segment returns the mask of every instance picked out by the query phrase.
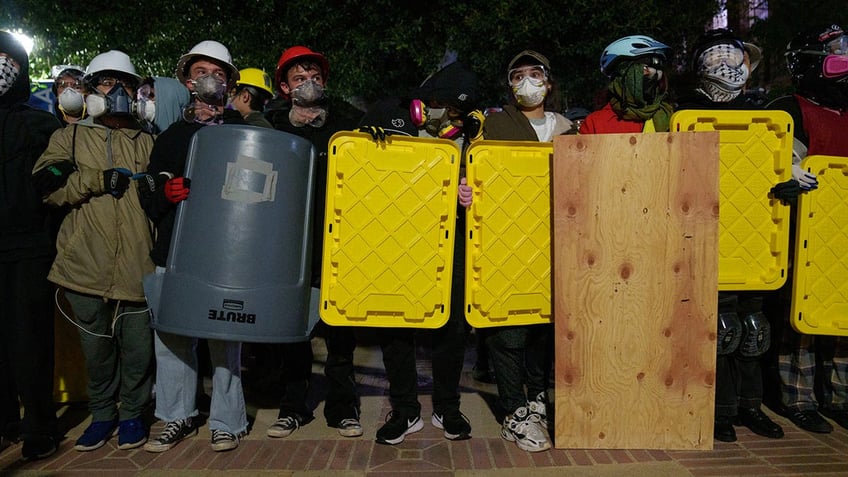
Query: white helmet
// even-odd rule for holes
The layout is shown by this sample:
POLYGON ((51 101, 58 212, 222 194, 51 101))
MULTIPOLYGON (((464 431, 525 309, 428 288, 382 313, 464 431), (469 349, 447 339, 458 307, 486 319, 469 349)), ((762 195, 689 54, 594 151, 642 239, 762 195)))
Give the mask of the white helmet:
POLYGON ((187 53, 181 56, 176 67, 176 75, 180 82, 185 83, 188 78, 187 66, 193 58, 200 56, 209 58, 224 63, 228 71, 228 86, 232 87, 240 77, 238 69, 234 65, 229 50, 219 42, 211 40, 206 40, 197 44, 187 53))
POLYGON ((133 77, 138 84, 143 79, 136 72, 135 68, 127 54, 118 50, 111 50, 94 57, 87 67, 85 72, 84 81, 88 83, 97 74, 104 71, 114 71, 124 73, 133 77))

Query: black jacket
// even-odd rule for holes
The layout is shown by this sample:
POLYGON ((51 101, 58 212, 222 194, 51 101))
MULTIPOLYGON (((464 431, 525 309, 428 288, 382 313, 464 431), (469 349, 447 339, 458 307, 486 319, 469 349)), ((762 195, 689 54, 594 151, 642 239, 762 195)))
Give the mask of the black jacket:
POLYGON ((0 32, 0 51, 8 52, 20 65, 20 72, 11 89, 0 97, 0 261, 12 261, 40 256, 48 256, 55 253, 54 240, 62 216, 59 210, 44 205, 39 194, 34 189, 31 178, 33 166, 45 149, 53 132, 61 127, 58 120, 48 112, 32 109, 24 103, 28 100, 30 88, 27 55, 8 32, 0 32))
POLYGON ((311 286, 320 287, 321 264, 323 253, 324 221, 328 165, 328 150, 330 140, 335 133, 341 131, 353 131, 357 126, 359 117, 362 113, 345 103, 336 103, 331 101, 327 107, 328 114, 327 119, 321 127, 303 126, 294 126, 289 119, 290 105, 284 104, 278 109, 271 109, 266 112, 266 117, 275 129, 301 137, 310 141, 315 148, 316 158, 316 172, 313 204, 312 227, 312 267, 311 286))
MULTIPOLYGON (((198 130, 207 126, 197 123, 190 123, 182 120, 175 123, 157 137, 151 152, 149 168, 147 173, 157 178, 161 177, 160 173, 166 172, 175 177, 184 176, 188 153, 191 139, 198 130)), ((163 187, 159 187, 154 194, 142 198, 142 207, 156 227, 153 247, 150 254, 152 260, 156 266, 165 267, 169 251, 176 213, 176 205, 169 202, 165 196, 163 187)), ((240 115, 224 115, 224 122, 228 124, 245 124, 240 115)))

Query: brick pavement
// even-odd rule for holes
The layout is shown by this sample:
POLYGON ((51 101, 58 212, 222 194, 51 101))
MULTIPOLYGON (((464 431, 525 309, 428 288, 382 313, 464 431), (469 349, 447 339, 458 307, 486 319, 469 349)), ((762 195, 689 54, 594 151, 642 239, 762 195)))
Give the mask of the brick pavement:
MULTIPOLYGON (((384 446, 374 443, 374 435, 389 409, 379 347, 367 346, 357 350, 357 378, 362 395, 362 418, 365 434, 360 438, 343 438, 323 422, 320 402, 315 402, 317 419, 285 439, 267 439, 263 432, 276 417, 271 398, 247 391, 252 431, 235 451, 217 454, 209 449, 209 427, 203 426, 197 436, 162 454, 151 454, 140 450, 122 451, 117 449, 115 438, 94 452, 78 453, 71 448, 89 421, 84 406, 62 406, 60 421, 68 430, 58 453, 50 459, 29 463, 19 462, 20 446, 16 444, 0 452, 0 475, 46 475, 90 477, 94 475, 173 475, 262 474, 302 476, 382 476, 405 475, 445 476, 514 475, 521 469, 532 469, 533 476, 564 475, 606 476, 620 475, 641 476, 848 476, 848 431, 837 426, 834 434, 816 435, 798 429, 787 420, 768 411, 787 433, 783 439, 774 440, 760 437, 743 428, 737 428, 739 440, 735 443, 716 442, 713 451, 606 450, 558 449, 536 454, 525 453, 499 437, 499 427, 494 415, 495 385, 475 382, 470 375, 473 350, 469 350, 462 381, 463 410, 474 426, 473 439, 457 442, 449 442, 430 424, 429 379, 426 359, 420 360, 423 429, 398 446, 384 446)), ((324 350, 322 340, 315 340, 314 394, 320 395, 323 382, 321 371, 324 350)), ((152 432, 161 430, 161 423, 155 423, 152 432)))

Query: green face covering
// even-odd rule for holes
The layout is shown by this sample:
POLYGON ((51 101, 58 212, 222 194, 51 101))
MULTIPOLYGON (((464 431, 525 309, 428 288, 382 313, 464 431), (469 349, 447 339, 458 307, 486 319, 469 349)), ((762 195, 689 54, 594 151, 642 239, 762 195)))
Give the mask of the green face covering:
POLYGON ((670 117, 672 113, 672 106, 668 103, 663 101, 666 95, 666 91, 659 91, 659 86, 655 85, 647 89, 651 92, 646 96, 644 81, 644 64, 637 62, 622 63, 617 74, 610 83, 608 88, 612 95, 610 102, 612 108, 621 119, 644 122, 649 120, 653 121, 655 130, 659 132, 665 132, 669 130, 670 117))

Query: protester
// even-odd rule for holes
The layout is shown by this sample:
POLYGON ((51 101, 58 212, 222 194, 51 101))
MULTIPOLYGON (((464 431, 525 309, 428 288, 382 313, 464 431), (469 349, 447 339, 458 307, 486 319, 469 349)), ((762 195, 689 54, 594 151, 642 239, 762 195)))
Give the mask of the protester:
POLYGON ((63 126, 74 123, 84 118, 86 114, 85 103, 85 90, 83 82, 84 71, 82 67, 71 65, 58 65, 53 68, 53 76, 54 80, 52 89, 55 99, 54 107, 56 108, 56 114, 63 126))
MULTIPOLYGON (((520 449, 537 453, 551 448, 545 433, 547 426, 547 394, 552 356, 549 338, 554 333, 552 324, 537 325, 503 326, 488 330, 486 343, 490 351, 501 406, 506 414, 502 425, 501 436, 506 440, 515 442, 520 449)), ((549 102, 556 87, 553 79, 549 60, 543 55, 530 49, 519 53, 509 62, 506 73, 512 101, 499 112, 491 114, 485 122, 484 139, 551 142, 555 136, 568 133, 572 128, 572 123, 560 114, 549 110, 558 106, 549 102)), ((469 205, 472 198, 470 187, 460 189, 460 197, 468 197, 461 203, 469 205)))
POLYGON ((604 50, 600 59, 601 72, 608 77, 609 81, 606 91, 606 101, 602 108, 588 115, 579 130, 580 134, 611 133, 668 132, 672 106, 666 99, 668 92, 668 76, 667 71, 672 52, 670 47, 646 35, 635 35, 621 38, 609 44, 604 50))
MULTIPOLYGON (((329 63, 324 55, 304 46, 294 46, 282 51, 275 73, 275 87, 284 106, 268 110, 267 117, 275 129, 308 139, 313 145, 316 153, 316 169, 313 210, 311 287, 313 295, 319 293, 323 250, 325 199, 327 183, 328 150, 330 138, 338 131, 354 129, 359 112, 353 113, 340 102, 327 95, 325 90, 329 76, 329 63)), ((328 426, 337 429, 340 435, 347 437, 361 437, 360 408, 353 363, 353 355, 356 344, 354 328, 343 326, 328 326, 320 321, 313 332, 324 336, 327 349, 325 372, 329 387, 324 406, 324 415, 328 426)), ((315 418, 306 401, 312 369, 313 354, 310 341, 279 345, 282 356, 281 395, 278 418, 267 430, 268 437, 283 438, 315 418)))
MULTIPOLYGON (((191 91, 192 101, 184 110, 183 121, 177 121, 158 137, 151 153, 147 176, 140 181, 141 199, 145 210, 157 229, 156 239, 150 253, 157 273, 165 273, 176 213, 177 204, 189 197, 191 182, 184 175, 191 138, 200 129, 222 123, 227 92, 239 78, 238 69, 234 66, 228 49, 218 41, 206 40, 197 44, 179 59, 176 70, 177 78, 191 91)), ((198 365, 197 352, 198 339, 157 330, 155 336, 157 387, 155 416, 166 422, 163 431, 143 447, 148 452, 163 452, 172 448, 181 440, 196 433, 198 365)), ((207 339, 213 373, 209 426, 211 433, 211 447, 213 451, 227 451, 237 448, 242 437, 246 434, 248 422, 241 380, 241 342, 207 339)), ((234 121, 243 122, 237 117, 234 121)))
MULTIPOLYGON (((764 293, 755 291, 725 291, 718 294, 718 337, 716 371, 716 390, 714 439, 725 442, 736 442, 734 423, 747 427, 756 434, 771 438, 781 438, 784 434, 782 428, 771 420, 761 409, 763 401, 763 383, 761 361, 769 346, 769 323, 762 310, 764 293)), ((694 90, 688 98, 682 100, 677 109, 734 110, 761 110, 744 92, 747 81, 761 59, 761 51, 756 45, 744 42, 729 29, 712 29, 703 34, 694 47, 691 64, 695 80, 694 90)), ((791 180, 772 188, 772 195, 785 202, 796 200, 800 189, 796 180, 791 180)))
POLYGON ((146 169, 153 141, 132 114, 132 102, 141 79, 127 54, 113 49, 96 56, 88 66, 84 77, 88 118, 57 131, 34 168, 33 181, 47 204, 72 207, 59 230, 56 256, 48 278, 62 288, 71 310, 61 310, 67 315, 72 314, 78 327, 89 379, 87 388, 92 422, 73 447, 79 451, 92 451, 104 445, 117 428, 119 449, 133 449, 147 442, 147 428, 141 416, 150 398, 153 364, 152 335, 141 279, 154 268, 147 254, 152 243, 148 222, 140 206, 137 189, 131 186, 131 176, 146 169))
MULTIPOLYGON (((484 118, 481 112, 476 109, 480 94, 477 75, 463 63, 452 62, 429 77, 406 98, 388 98, 380 101, 372 107, 362 120, 362 130, 370 132, 378 140, 384 139, 385 134, 400 134, 430 138, 452 139, 461 146, 481 137, 484 118)), ((432 340, 433 404, 432 424, 443 432, 445 438, 453 441, 471 438, 471 426, 469 420, 460 410, 459 382, 464 360, 466 329, 463 310, 464 270, 464 233, 455 233, 454 261, 451 292, 451 308, 447 323, 440 328, 430 331, 432 340)), ((408 328, 386 328, 378 331, 388 380, 392 410, 376 435, 376 443, 394 445, 403 442, 406 435, 419 431, 424 427, 420 415, 421 406, 418 400, 418 375, 416 367, 416 330, 408 328)), ((456 231, 465 230, 464 210, 461 206, 457 214, 456 231)))
MULTIPOLYGON (((833 24, 811 28, 796 35, 786 47, 786 59, 796 90, 794 94, 776 99, 767 108, 789 111, 794 124, 793 176, 804 193, 814 193, 819 184, 816 175, 800 166, 805 156, 820 155, 848 157, 848 107, 848 39, 840 25, 833 24)), ((780 410, 799 428, 815 433, 831 433, 834 427, 821 416, 826 416, 844 428, 848 428, 848 339, 843 336, 817 336, 797 333, 789 324, 792 287, 792 273, 773 301, 778 306, 772 310, 773 324, 778 331, 777 367, 781 394, 780 410), (817 399, 814 390, 816 380, 822 383, 821 400, 817 399)), ((789 230, 794 230, 795 215, 797 211, 793 208, 789 230)), ((793 235, 789 248, 793 250, 793 235)))
POLYGON ((0 440, 23 440, 22 457, 26 460, 47 458, 56 452, 59 438, 53 399, 54 361, 54 286, 46 279, 55 254, 55 237, 58 217, 55 211, 44 205, 31 180, 32 168, 47 146, 50 137, 60 126, 59 121, 49 113, 33 109, 25 105, 30 96, 29 60, 27 53, 11 33, 0 31, 0 173, 0 301, 5 304, 0 320, 3 330, 0 337, 0 440), (23 421, 20 414, 22 406, 24 413, 23 421))

